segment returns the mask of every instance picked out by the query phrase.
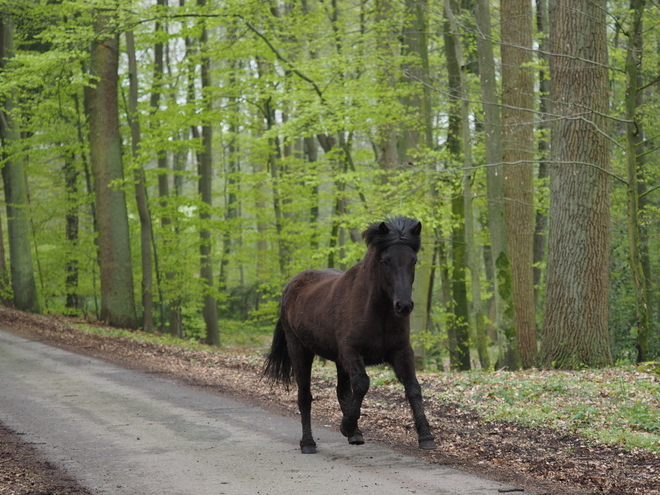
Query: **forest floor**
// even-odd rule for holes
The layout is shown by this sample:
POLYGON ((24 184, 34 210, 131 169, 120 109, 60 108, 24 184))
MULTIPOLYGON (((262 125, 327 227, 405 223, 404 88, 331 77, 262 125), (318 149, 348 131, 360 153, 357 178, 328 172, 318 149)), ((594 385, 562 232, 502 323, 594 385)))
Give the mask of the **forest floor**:
MULTIPOLYGON (((572 433, 542 428, 525 427, 509 422, 484 420, 478 414, 432 398, 425 398, 425 407, 436 436, 437 451, 424 452, 416 448, 416 438, 410 412, 402 391, 397 385, 385 383, 371 386, 362 411, 361 428, 367 441, 383 444, 433 463, 445 465, 503 482, 540 495, 623 494, 660 495, 660 456, 641 450, 628 450, 589 441, 572 433)), ((225 396, 284 415, 297 415, 295 392, 272 387, 261 379, 263 358, 259 356, 186 349, 127 338, 92 333, 70 326, 79 323, 94 324, 80 320, 32 315, 0 307, 0 328, 49 344, 139 371, 153 373, 189 386, 225 396)), ((0 425, 0 495, 90 494, 73 479, 42 458, 35 447, 21 441, 20 432, 12 432, 0 425)), ((337 428, 341 418, 334 391, 334 382, 328 373, 317 373, 313 385, 314 402, 313 414, 316 425, 337 428)), ((422 382, 425 391, 434 386, 432 382, 422 382)))

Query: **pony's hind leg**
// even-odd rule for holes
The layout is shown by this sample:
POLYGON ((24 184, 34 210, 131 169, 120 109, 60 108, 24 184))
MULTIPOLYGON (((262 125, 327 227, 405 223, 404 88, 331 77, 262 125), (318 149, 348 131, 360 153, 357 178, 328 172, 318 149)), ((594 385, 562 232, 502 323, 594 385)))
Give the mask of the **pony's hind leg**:
POLYGON ((295 376, 298 388, 298 405, 301 416, 302 428, 302 438, 300 442, 301 452, 305 454, 311 454, 316 453, 316 444, 313 438, 311 427, 311 406, 313 398, 311 392, 311 371, 314 355, 312 352, 302 346, 299 341, 294 343, 289 343, 290 354, 292 358, 295 376))
MULTIPOLYGON (((337 396, 344 418, 349 414, 352 398, 351 381, 350 376, 339 362, 336 363, 337 373, 337 396)), ((348 437, 349 443, 353 445, 360 445, 364 443, 364 439, 359 428, 356 427, 352 433, 344 432, 343 421, 341 430, 344 435, 348 437)))

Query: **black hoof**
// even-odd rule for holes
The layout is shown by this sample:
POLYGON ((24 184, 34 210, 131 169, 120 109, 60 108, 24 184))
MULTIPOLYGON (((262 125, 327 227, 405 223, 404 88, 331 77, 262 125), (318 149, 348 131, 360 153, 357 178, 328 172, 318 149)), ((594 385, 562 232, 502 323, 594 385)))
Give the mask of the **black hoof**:
POLYGON ((420 439, 419 442, 419 448, 423 450, 434 450, 437 448, 435 443, 433 439, 426 439, 424 440, 420 439))
POLYGON ((300 441, 301 453, 306 454, 312 454, 316 453, 316 444, 311 438, 309 439, 303 439, 300 441))
POLYGON ((360 432, 357 432, 357 433, 353 435, 348 437, 348 440, 349 444, 354 445, 363 445, 365 442, 363 436, 360 432))
POLYGON ((340 430, 343 435, 348 438, 349 444, 354 445, 361 445, 365 443, 364 439, 361 432, 359 428, 355 429, 354 431, 350 432, 346 430, 343 423, 340 425, 340 430))
POLYGON ((318 451, 317 450, 315 445, 303 445, 305 446, 301 446, 301 453, 306 454, 314 454, 318 451))

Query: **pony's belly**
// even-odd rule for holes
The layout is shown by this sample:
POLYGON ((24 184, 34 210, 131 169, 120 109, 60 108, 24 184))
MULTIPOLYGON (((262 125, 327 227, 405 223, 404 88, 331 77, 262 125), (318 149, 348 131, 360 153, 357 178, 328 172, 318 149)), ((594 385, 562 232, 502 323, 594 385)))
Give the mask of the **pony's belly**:
POLYGON ((365 365, 369 366, 382 364, 385 360, 385 354, 384 350, 381 346, 373 345, 368 348, 358 349, 358 351, 362 357, 365 365))
POLYGON ((365 363, 366 366, 370 366, 379 365, 383 364, 385 361, 383 357, 373 357, 368 359, 364 359, 365 363))

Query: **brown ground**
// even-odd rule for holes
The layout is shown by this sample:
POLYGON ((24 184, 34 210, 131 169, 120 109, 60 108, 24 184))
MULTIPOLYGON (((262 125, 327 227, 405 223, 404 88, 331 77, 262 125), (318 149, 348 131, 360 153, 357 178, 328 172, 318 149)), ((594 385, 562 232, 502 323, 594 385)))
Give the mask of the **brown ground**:
MULTIPOLYGON (((554 495, 607 494, 660 494, 660 456, 594 444, 577 436, 540 428, 526 428, 511 423, 484 421, 476 414, 458 410, 454 405, 427 400, 426 409, 437 437, 438 449, 431 452, 418 451, 410 413, 402 392, 392 385, 371 388, 364 405, 361 426, 366 440, 389 445, 432 462, 475 473, 540 494, 554 495)), ((140 342, 130 339, 95 335, 71 328, 66 319, 29 315, 0 307, 0 327, 57 346, 133 369, 155 373, 210 392, 220 394, 285 415, 296 415, 295 393, 271 388, 261 380, 261 360, 248 357, 180 349, 164 345, 140 342)), ((0 426, 0 495, 88 494, 89 492, 40 457, 34 447, 21 442, 20 436, 0 426)), ((341 419, 332 382, 317 377, 314 382, 314 418, 318 425, 337 427, 341 419)))

